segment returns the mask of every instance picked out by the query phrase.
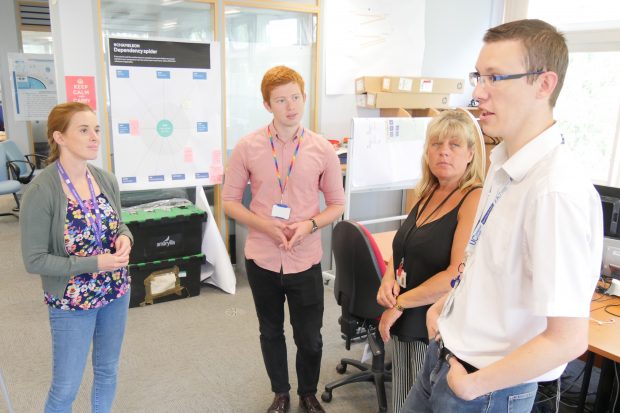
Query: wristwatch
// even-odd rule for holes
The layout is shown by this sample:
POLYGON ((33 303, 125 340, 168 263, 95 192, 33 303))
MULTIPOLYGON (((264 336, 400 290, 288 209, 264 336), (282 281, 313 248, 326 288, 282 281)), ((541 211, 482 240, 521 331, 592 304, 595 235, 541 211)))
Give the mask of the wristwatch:
POLYGON ((312 226, 311 233, 312 233, 316 232, 319 228, 314 218, 310 218, 311 224, 312 222, 312 226))
POLYGON ((396 301, 396 305, 395 303, 394 308, 400 312, 404 312, 405 308, 396 301))

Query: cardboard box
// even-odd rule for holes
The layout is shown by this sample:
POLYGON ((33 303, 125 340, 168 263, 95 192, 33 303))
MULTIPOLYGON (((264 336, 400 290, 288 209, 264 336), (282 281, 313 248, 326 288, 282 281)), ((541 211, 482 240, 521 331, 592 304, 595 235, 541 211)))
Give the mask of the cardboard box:
POLYGON ((464 93, 464 79, 435 78, 425 77, 383 77, 381 87, 383 92, 400 93, 464 93))
POLYGON ((412 109, 396 108, 384 108, 380 110, 380 117, 432 117, 438 115, 440 112, 440 110, 433 108, 416 108, 412 109))
POLYGON ((448 107, 449 101, 449 94, 423 93, 395 93, 380 92, 376 93, 367 93, 356 96, 357 106, 369 108, 404 108, 408 109, 415 108, 433 108, 448 107))
POLYGON ((369 93, 376 93, 382 91, 382 85, 383 77, 371 76, 366 76, 355 79, 355 88, 356 94, 369 93))

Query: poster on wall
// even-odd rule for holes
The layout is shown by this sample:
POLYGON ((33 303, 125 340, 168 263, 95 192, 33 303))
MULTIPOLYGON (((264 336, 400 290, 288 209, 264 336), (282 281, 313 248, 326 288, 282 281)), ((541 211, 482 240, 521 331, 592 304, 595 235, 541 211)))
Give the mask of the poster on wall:
POLYGON ((96 110, 96 97, 95 80, 94 76, 65 76, 66 97, 68 102, 79 102, 88 105, 93 111, 96 110))
POLYGON ((24 121, 47 120, 49 112, 57 103, 54 61, 52 54, 36 54, 8 53, 8 65, 10 74, 11 94, 13 102, 15 120, 24 121))
POLYGON ((218 43, 201 43, 109 38, 109 68, 114 171, 122 190, 154 189, 219 184, 223 180, 221 117, 220 53, 218 43))

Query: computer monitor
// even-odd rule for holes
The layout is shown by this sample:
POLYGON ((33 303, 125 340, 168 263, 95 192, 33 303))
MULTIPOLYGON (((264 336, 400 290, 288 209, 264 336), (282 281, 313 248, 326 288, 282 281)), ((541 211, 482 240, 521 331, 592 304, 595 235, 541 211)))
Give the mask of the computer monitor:
POLYGON ((604 237, 602 267, 601 271, 603 275, 609 276, 620 279, 620 192, 620 188, 610 187, 599 185, 594 185, 601 198, 603 213, 604 237))
POLYGON ((596 185, 595 186, 601 198, 603 211, 604 225, 604 236, 611 238, 620 239, 620 225, 619 221, 620 215, 620 188, 611 187, 596 185))
POLYGON ((620 239, 605 237, 603 245, 603 256, 601 270, 602 275, 620 279, 620 239))

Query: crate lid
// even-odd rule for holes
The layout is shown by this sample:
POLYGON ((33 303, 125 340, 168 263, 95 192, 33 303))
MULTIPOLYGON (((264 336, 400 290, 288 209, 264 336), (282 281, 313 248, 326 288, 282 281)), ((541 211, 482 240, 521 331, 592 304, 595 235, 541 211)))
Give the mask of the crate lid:
POLYGON ((140 211, 133 213, 129 213, 125 211, 121 211, 122 218, 125 223, 138 222, 142 222, 150 220, 159 220, 169 218, 174 218, 184 216, 192 216, 197 215, 205 218, 206 212, 193 205, 169 208, 157 208, 144 211, 140 211))
POLYGON ((202 263, 204 262, 206 258, 204 253, 203 253, 193 255, 181 257, 176 257, 167 259, 163 259, 146 262, 136 263, 130 263, 128 266, 131 268, 141 268, 153 264, 157 265, 162 263, 169 264, 175 264, 185 262, 194 261, 198 261, 202 263))

